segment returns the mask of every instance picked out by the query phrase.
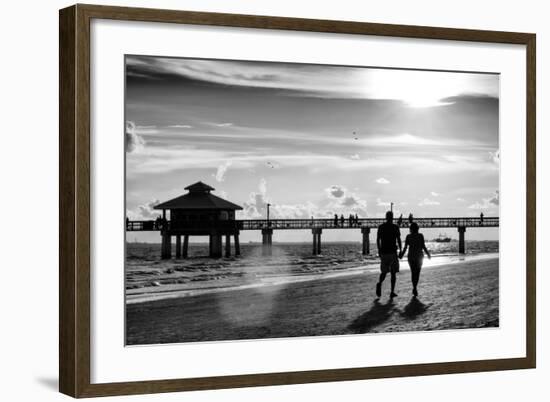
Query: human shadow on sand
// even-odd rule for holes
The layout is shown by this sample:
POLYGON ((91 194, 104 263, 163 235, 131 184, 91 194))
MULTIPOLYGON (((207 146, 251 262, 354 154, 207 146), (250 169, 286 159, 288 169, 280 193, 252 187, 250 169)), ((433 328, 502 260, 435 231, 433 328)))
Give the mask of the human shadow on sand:
POLYGON ((372 307, 366 312, 357 317, 348 327, 349 330, 357 334, 369 332, 373 328, 387 321, 392 315, 395 309, 393 299, 391 299, 385 304, 380 303, 380 302, 377 298, 373 303, 372 307))
POLYGON ((399 311, 399 314, 403 317, 407 319, 412 320, 422 314, 426 312, 432 304, 427 305, 423 303, 417 298, 413 297, 410 301, 405 307, 403 311, 399 311))

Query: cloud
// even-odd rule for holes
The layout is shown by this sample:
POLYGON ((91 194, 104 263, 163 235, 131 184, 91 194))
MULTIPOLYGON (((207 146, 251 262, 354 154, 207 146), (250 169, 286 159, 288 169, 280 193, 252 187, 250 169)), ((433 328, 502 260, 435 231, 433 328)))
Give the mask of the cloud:
POLYGON ((292 204, 288 203, 283 204, 277 203, 277 199, 271 199, 267 194, 267 182, 263 177, 258 184, 258 191, 251 192, 247 201, 243 203, 243 211, 238 212, 239 218, 250 219, 256 219, 265 218, 267 214, 267 203, 270 202, 270 216, 274 219, 308 219, 311 217, 331 217, 335 214, 342 215, 347 215, 351 213, 366 217, 367 211, 367 202, 355 194, 350 192, 342 186, 334 185, 324 190, 327 199, 323 207, 310 201, 303 203, 292 204))
POLYGON ((499 197, 500 198, 499 190, 496 190, 493 196, 487 198, 483 198, 482 200, 475 203, 469 206, 468 207, 468 208, 473 209, 482 209, 480 210, 489 209, 494 209, 498 207, 500 203, 499 197))
POLYGON ((458 101, 454 97, 461 94, 473 92, 498 97, 498 77, 490 75, 410 70, 397 70, 351 67, 346 68, 345 74, 341 74, 342 67, 336 67, 304 64, 297 68, 293 64, 277 63, 186 59, 155 57, 132 56, 126 58, 126 69, 128 76, 138 79, 155 80, 181 80, 186 83, 190 80, 207 82, 228 86, 235 86, 278 89, 287 90, 292 93, 299 91, 303 95, 345 98, 392 99, 401 101, 410 106, 420 107, 441 105, 458 101))
POLYGON ((491 204, 499 206, 499 199, 500 195, 499 194, 499 190, 497 190, 496 189, 495 194, 489 201, 491 204))
POLYGON ((388 201, 383 201, 382 199, 378 198, 376 200, 376 205, 380 207, 390 207, 391 205, 392 204, 388 201))
POLYGON ((225 179, 225 175, 228 169, 232 164, 232 162, 231 161, 227 161, 218 166, 216 174, 213 175, 218 182, 223 182, 225 179))
POLYGON ((318 216, 318 207, 314 204, 310 202, 304 204, 297 204, 293 205, 287 204, 274 204, 270 209, 270 214, 273 218, 284 219, 305 219, 309 218, 313 216, 318 216))
POLYGON ((367 212, 367 202, 341 185, 334 185, 324 190, 328 198, 328 203, 323 209, 318 209, 317 214, 319 216, 333 216, 334 214, 347 215, 351 213, 366 216, 367 212))
POLYGON ((265 218, 267 214, 267 204, 268 202, 266 194, 267 194, 267 183, 264 177, 259 182, 258 188, 258 192, 251 192, 249 196, 248 200, 243 203, 243 210, 238 212, 241 217, 245 219, 254 219, 265 218))
POLYGON ((458 197, 460 198, 456 198, 456 201, 460 202, 464 202, 465 200, 465 199, 458 197))
POLYGON ((233 123, 225 122, 227 123, 217 123, 211 122, 213 123, 207 123, 205 124, 211 125, 217 127, 229 127, 233 126, 233 123))
POLYGON ((422 206, 433 206, 440 205, 440 202, 433 200, 431 200, 427 198, 424 199, 417 205, 422 206))
POLYGON ((265 196, 267 192, 267 182, 265 178, 262 178, 260 181, 259 185, 259 189, 261 193, 265 196))
POLYGON ((182 128, 189 129, 193 128, 193 126, 185 124, 178 124, 174 125, 170 125, 166 127, 173 128, 182 128))
POLYGON ((382 177, 375 180, 375 182, 379 184, 389 184, 390 182, 390 181, 382 177))
POLYGON ((343 187, 337 185, 333 185, 326 189, 325 190, 325 191, 330 199, 331 198, 337 199, 343 197, 346 191, 347 190, 343 187))
POLYGON ((441 195, 441 194, 434 191, 433 190, 430 194, 432 195, 430 196, 437 197, 441 195))
POLYGON ((137 152, 141 151, 144 147, 146 142, 137 132, 137 127, 133 121, 126 121, 125 128, 125 142, 126 152, 130 153, 137 152))
POLYGON ((153 208, 161 202, 157 199, 153 199, 153 200, 137 206, 134 210, 127 210, 127 217, 132 220, 148 220, 156 218, 160 213, 153 208))
POLYGON ((353 160, 360 160, 360 158, 359 154, 352 154, 354 155, 350 155, 349 158, 353 160))

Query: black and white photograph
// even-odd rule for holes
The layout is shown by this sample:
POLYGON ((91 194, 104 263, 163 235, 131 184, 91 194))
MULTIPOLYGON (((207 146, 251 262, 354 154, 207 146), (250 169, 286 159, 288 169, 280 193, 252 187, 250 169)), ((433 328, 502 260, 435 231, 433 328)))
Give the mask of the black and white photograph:
POLYGON ((125 55, 125 316, 126 346, 213 341, 472 329, 499 328, 499 75, 491 72, 414 70, 397 68, 125 55))

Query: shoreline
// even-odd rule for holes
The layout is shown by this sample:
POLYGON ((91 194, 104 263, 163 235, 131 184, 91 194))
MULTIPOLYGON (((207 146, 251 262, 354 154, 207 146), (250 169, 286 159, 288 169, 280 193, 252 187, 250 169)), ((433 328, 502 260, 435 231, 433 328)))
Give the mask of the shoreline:
MULTIPOLYGON (((298 275, 279 277, 274 280, 238 285, 205 287, 193 289, 178 289, 178 285, 166 285, 164 291, 154 287, 140 288, 141 292, 133 289, 126 289, 125 296, 125 301, 126 305, 143 303, 167 299, 192 297, 201 295, 275 286, 329 279, 366 274, 375 274, 379 272, 379 262, 377 261, 370 264, 362 265, 345 270, 342 272, 332 272, 320 274, 298 275)), ((448 255, 436 256, 429 260, 425 257, 423 270, 449 265, 472 262, 483 260, 499 259, 499 253, 483 253, 472 255, 448 255)), ((409 271, 408 264, 405 257, 400 262, 400 271, 409 271)))
POLYGON ((436 269, 427 269, 422 271, 419 287, 420 296, 414 299, 411 294, 410 274, 398 275, 396 291, 399 297, 389 298, 389 278, 383 283, 382 298, 377 298, 374 291, 378 276, 371 272, 364 275, 349 275, 310 281, 203 294, 186 297, 168 298, 126 305, 126 345, 135 345, 292 337, 301 336, 320 336, 388 332, 400 332, 499 327, 499 265, 496 257, 443 265, 436 269))

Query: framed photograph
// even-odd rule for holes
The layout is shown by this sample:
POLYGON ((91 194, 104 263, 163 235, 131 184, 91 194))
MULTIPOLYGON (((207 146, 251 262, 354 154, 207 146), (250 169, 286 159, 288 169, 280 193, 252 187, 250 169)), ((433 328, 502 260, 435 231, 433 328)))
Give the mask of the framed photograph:
POLYGON ((179 11, 76 5, 60 11, 60 391, 74 397, 85 397, 535 368, 535 34, 179 11))

